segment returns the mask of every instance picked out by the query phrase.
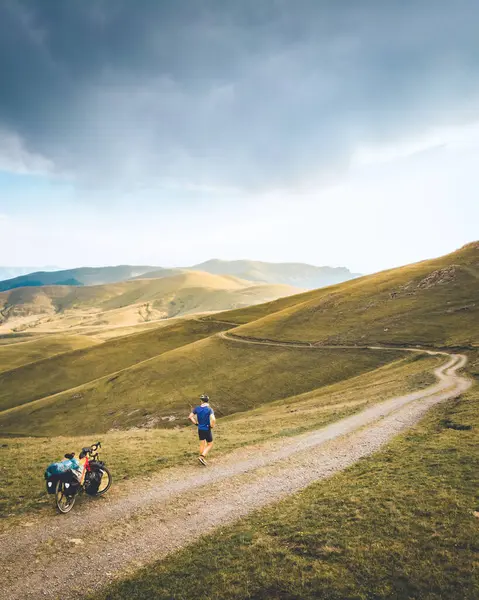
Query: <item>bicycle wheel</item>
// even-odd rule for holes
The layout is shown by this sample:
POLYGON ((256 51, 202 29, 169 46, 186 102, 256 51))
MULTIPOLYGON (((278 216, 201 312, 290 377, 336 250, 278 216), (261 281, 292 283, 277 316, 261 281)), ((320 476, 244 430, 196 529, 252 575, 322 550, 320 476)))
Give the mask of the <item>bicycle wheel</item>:
POLYGON ((60 513, 65 514, 69 512, 73 507, 76 498, 76 494, 72 495, 66 495, 64 481, 63 483, 60 479, 57 483, 55 491, 55 500, 57 508, 60 513))
POLYGON ((96 496, 100 496, 106 493, 110 487, 112 482, 112 477, 110 472, 107 467, 103 466, 98 470, 101 475, 101 480, 96 496))

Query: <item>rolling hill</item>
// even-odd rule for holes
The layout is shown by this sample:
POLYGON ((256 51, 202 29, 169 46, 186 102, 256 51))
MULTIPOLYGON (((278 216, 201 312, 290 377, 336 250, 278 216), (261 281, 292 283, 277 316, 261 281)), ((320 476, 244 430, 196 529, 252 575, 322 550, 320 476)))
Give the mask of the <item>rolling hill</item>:
POLYGON ((474 242, 446 256, 367 276, 340 284, 242 310, 226 312, 221 318, 241 325, 234 332, 238 335, 289 341, 294 340, 319 344, 381 344, 455 346, 479 345, 479 242, 474 242))
POLYGON ((283 285, 258 285, 229 276, 221 276, 198 272, 183 272, 172 276, 156 279, 138 279, 97 286, 66 286, 58 285, 16 288, 0 293, 0 331, 20 330, 25 328, 48 331, 85 327, 127 326, 195 313, 217 311, 259 303, 282 296, 297 293, 298 289, 283 285))
POLYGON ((301 263, 274 263, 246 260, 226 261, 214 259, 188 268, 192 270, 197 270, 222 275, 227 274, 236 276, 240 278, 258 282, 286 284, 301 288, 310 289, 318 288, 342 282, 360 276, 359 274, 350 272, 346 267, 315 266, 301 263))
MULTIPOLYGON (((168 427, 187 424, 188 412, 200 393, 207 391, 219 416, 246 411, 268 403, 308 392, 378 368, 395 360, 404 360, 402 352, 331 349, 326 350, 251 346, 211 335, 154 356, 144 362, 101 376, 105 368, 97 362, 107 343, 69 356, 62 355, 0 374, 0 432, 41 435, 57 435, 81 433, 103 433, 113 429, 168 427), (78 372, 72 369, 77 356, 82 356, 78 372), (72 388, 79 380, 78 373, 83 373, 85 384, 72 388), (74 417, 75 413, 82 415, 79 422, 74 417), (55 394, 59 387, 66 391, 55 394)), ((163 331, 158 338, 163 348, 171 344, 163 331)), ((122 352, 129 350, 125 343, 122 352)))
POLYGON ((0 348, 9 357, 11 368, 0 374, 0 411, 18 405, 72 388, 121 370, 180 347, 212 335, 229 327, 213 322, 201 322, 197 320, 174 320, 152 330, 119 338, 88 347, 81 347, 78 343, 75 349, 71 340, 69 348, 66 344, 72 337, 64 335, 64 353, 57 352, 52 356, 53 339, 58 343, 58 336, 47 336, 35 342, 25 342, 19 350, 17 345, 0 348), (37 352, 43 349, 43 360, 33 360, 33 352, 26 347, 33 345, 37 352), (18 351, 23 349, 24 355, 32 358, 23 365, 19 363, 18 351), (12 364, 16 357, 17 365, 12 364))
POLYGON ((11 370, 26 364, 34 362, 73 350, 90 347, 98 343, 94 338, 82 335, 53 335, 37 338, 7 345, 0 345, 0 372, 11 370))
MULTIPOLYGON (((248 410, 263 404, 298 395, 379 367, 403 357, 402 353, 354 348, 367 345, 477 346, 479 338, 478 294, 479 244, 473 243, 449 255, 248 308, 202 317, 199 321, 229 332, 226 338, 206 332, 195 339, 188 331, 197 320, 179 320, 174 329, 163 328, 63 354, 7 371, 0 375, 1 404, 0 427, 6 432, 57 434, 62 431, 72 433, 77 426, 69 423, 69 406, 84 412, 82 432, 106 431, 112 428, 155 427, 183 424, 188 403, 202 390, 210 392, 221 415, 248 410), (238 343, 234 337, 314 344, 314 348, 266 346, 238 343), (153 346, 150 341, 152 335, 159 337, 153 346), (353 348, 323 348, 329 345, 353 348)), ((161 289, 160 310, 165 310, 164 297, 166 286, 173 286, 176 302, 181 298, 183 310, 194 309, 187 303, 194 277, 203 282, 203 303, 196 301, 195 310, 204 305, 212 290, 226 296, 262 288, 248 288, 243 280, 202 273, 187 273, 170 278, 132 281, 112 286, 100 286, 103 310, 120 310, 124 305, 147 300, 154 306, 155 294, 161 289), (178 294, 183 282, 185 295, 178 294)), ((74 289, 75 294, 97 293, 95 287, 74 289)), ((72 307, 73 299, 66 294, 61 301, 72 307)))
POLYGON ((192 271, 190 269, 172 268, 161 268, 159 269, 155 269, 154 271, 150 271, 140 275, 130 278, 132 279, 155 279, 168 277, 187 273, 192 271))

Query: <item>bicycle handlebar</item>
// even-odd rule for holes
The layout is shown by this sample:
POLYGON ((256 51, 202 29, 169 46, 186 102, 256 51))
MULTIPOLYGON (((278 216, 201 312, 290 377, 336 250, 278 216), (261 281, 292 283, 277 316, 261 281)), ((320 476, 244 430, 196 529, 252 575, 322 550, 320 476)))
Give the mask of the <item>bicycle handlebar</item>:
POLYGON ((82 451, 80 455, 80 458, 82 458, 87 454, 93 455, 96 454, 98 449, 101 448, 101 442, 99 441, 89 446, 91 447, 86 447, 82 448, 82 451))

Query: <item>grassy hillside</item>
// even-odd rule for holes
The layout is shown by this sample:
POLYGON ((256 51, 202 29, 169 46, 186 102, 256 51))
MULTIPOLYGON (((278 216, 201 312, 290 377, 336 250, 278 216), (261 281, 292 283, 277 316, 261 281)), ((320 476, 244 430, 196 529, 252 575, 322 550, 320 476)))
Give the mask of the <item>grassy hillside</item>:
POLYGON ((76 328, 72 328, 71 331, 80 332, 84 335, 93 337, 99 341, 107 341, 115 338, 128 336, 134 334, 153 330, 172 325, 174 321, 185 320, 182 316, 178 318, 166 319, 158 321, 143 322, 143 323, 133 325, 103 326, 99 325, 83 326, 76 328))
POLYGON ((247 282, 231 276, 222 276, 196 272, 186 272, 158 279, 140 279, 105 285, 80 287, 70 286, 53 286, 17 288, 0 294, 0 321, 8 330, 25 328, 48 331, 71 328, 112 325, 123 326, 194 313, 216 311, 263 302, 280 296, 298 293, 297 289, 282 285, 263 285, 251 286, 251 282, 247 282))
MULTIPOLYGON (((60 354, 44 360, 35 362, 0 374, 0 411, 16 406, 68 389, 120 370, 155 356, 203 338, 225 329, 227 326, 216 323, 209 323, 192 320, 177 320, 167 326, 149 331, 111 340, 95 346, 60 354)), ((41 348, 42 339, 35 343, 41 348)))
POLYGON ((211 290, 217 290, 240 289, 248 286, 244 283, 230 277, 221 277, 197 273, 185 273, 165 278, 151 280, 145 279, 135 280, 105 285, 79 287, 71 286, 43 286, 39 288, 23 287, 8 291, 0 294, 0 303, 3 307, 2 313, 5 318, 14 314, 22 314, 22 312, 33 312, 38 305, 38 312, 53 313, 71 309, 92 308, 107 310, 141 302, 160 300, 167 294, 171 294, 179 290, 194 288, 203 288, 211 290))
POLYGON ((9 345, 20 343, 27 341, 31 341, 40 337, 45 337, 37 333, 29 332, 22 332, 20 333, 0 333, 0 346, 4 346, 9 345))
MULTIPOLYGON (((213 459, 243 446, 289 436, 315 429, 360 410, 369 405, 432 383, 433 378, 429 371, 443 358, 407 355, 405 358, 389 363, 382 367, 341 382, 266 404, 254 409, 219 418, 215 434, 217 441, 213 459)), ((51 437, 1 438, 0 469, 3 484, 0 494, 0 516, 34 510, 51 511, 51 500, 44 492, 43 472, 46 465, 61 458, 66 451, 77 450, 92 442, 89 436, 81 435, 74 437, 51 437)), ((142 477, 171 466, 176 466, 188 463, 196 456, 196 432, 193 427, 172 429, 148 428, 109 432, 101 435, 105 458, 112 470, 116 482, 110 494, 123 493, 122 480, 142 477)))
POLYGON ((346 267, 331 267, 325 266, 321 267, 300 263, 272 263, 257 261, 245 260, 227 261, 215 259, 194 266, 189 269, 222 275, 227 274, 253 281, 277 284, 286 284, 301 288, 312 289, 326 286, 346 281, 360 275, 350 272, 346 267))
MULTIPOLYGON (((218 399, 218 407, 225 415, 313 389, 376 367, 395 356, 361 351, 325 351, 242 345, 236 342, 211 338, 191 344, 229 326, 230 321, 252 321, 233 330, 235 335, 330 344, 375 344, 470 345, 479 339, 478 299, 479 244, 471 244, 451 255, 382 273, 240 311, 226 312, 200 323, 174 324, 169 328, 110 341, 100 346, 61 355, 0 374, 0 408, 4 410, 61 392, 62 394, 1 415, 0 423, 5 431, 23 433, 37 431, 52 433, 70 431, 69 406, 84 407, 83 431, 90 432, 135 426, 161 426, 184 423, 184 410, 200 392, 207 391, 218 399), (159 354, 157 358, 111 377, 112 373, 159 354), (225 320, 220 326, 214 319, 225 320)), ((177 300, 184 291, 182 310, 189 311, 190 286, 202 281, 203 287, 194 294, 195 302, 212 291, 220 296, 239 292, 255 295, 261 287, 245 288, 245 283, 237 278, 198 273, 185 273, 170 278, 126 282, 112 286, 122 291, 102 302, 109 310, 120 310, 123 303, 130 305, 174 289, 177 300)), ((79 294, 96 288, 76 288, 79 294)))
MULTIPOLYGON (((61 394, 0 413, 0 432, 57 435, 76 432, 90 433, 107 431, 119 427, 184 425, 190 408, 200 393, 207 392, 212 398, 220 416, 250 409, 262 404, 306 392, 368 371, 403 356, 401 352, 356 350, 324 350, 259 346, 251 346, 215 337, 211 337, 165 353, 145 363, 130 368, 114 376, 109 375, 95 382, 61 394), (73 410, 82 417, 78 420, 72 419, 73 410)), ((26 367, 4 374, 6 384, 0 397, 3 407, 14 406, 40 396, 37 385, 38 381, 43 383, 43 393, 48 387, 53 391, 51 380, 57 380, 58 369, 50 370, 51 378, 36 376, 26 367)), ((58 378, 58 385, 71 385, 77 371, 70 368, 78 362, 65 362, 65 378, 58 378)), ((88 361, 88 374, 98 374, 98 360, 88 361)), ((106 344, 85 352, 91 357, 91 352, 105 349, 106 344)))
POLYGON ((479 344, 479 241, 446 256, 364 277, 341 284, 252 308, 224 313, 220 318, 245 325, 234 331, 240 335, 285 340, 297 340, 323 344, 380 344, 464 345, 479 344))
POLYGON ((87 348, 99 343, 91 337, 79 335, 51 335, 20 343, 4 345, 0 345, 0 373, 9 370, 13 369, 25 364, 48 358, 52 356, 73 350, 87 348))
POLYGON ((94 596, 95 600, 135 600, 180 598, 186 600, 197 598, 200 589, 209 600, 280 599, 289 600, 400 599, 435 600, 476 600, 479 596, 479 583, 475 571, 477 564, 477 491, 479 484, 479 456, 476 451, 479 440, 478 386, 474 386, 465 396, 435 408, 417 427, 399 437, 381 452, 361 461, 330 479, 316 483, 304 491, 202 539, 198 550, 198 543, 134 574, 94 596), (470 427, 462 430, 450 428, 450 422, 470 427))

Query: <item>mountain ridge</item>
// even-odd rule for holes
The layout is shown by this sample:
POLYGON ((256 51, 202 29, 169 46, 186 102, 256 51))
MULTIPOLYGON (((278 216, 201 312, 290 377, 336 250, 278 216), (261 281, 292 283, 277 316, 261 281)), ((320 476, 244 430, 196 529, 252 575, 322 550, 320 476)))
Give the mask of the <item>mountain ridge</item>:
POLYGON ((188 268, 192 270, 198 270, 218 274, 230 274, 253 281, 268 283, 282 283, 310 289, 314 289, 341 282, 358 277, 361 274, 351 272, 348 268, 344 267, 316 266, 305 263, 293 262, 281 262, 275 263, 271 262, 248 260, 243 259, 230 261, 219 259, 211 259, 188 268))
POLYGON ((123 265, 100 267, 83 267, 53 271, 39 271, 0 281, 0 292, 20 287, 37 287, 45 285, 99 285, 143 278, 164 278, 180 273, 201 271, 215 275, 234 276, 255 283, 283 284, 305 289, 313 289, 348 280, 360 276, 345 267, 316 266, 303 263, 272 263, 261 261, 244 260, 228 261, 217 259, 213 259, 188 267, 165 268, 157 266, 139 265, 123 265))
POLYGON ((4 265, 0 267, 0 282, 2 281, 11 279, 30 274, 36 272, 46 272, 60 270, 59 267, 55 266, 46 265, 41 267, 37 266, 14 266, 4 265))
POLYGON ((82 267, 71 269, 66 269, 55 271, 37 271, 9 279, 0 281, 0 292, 20 287, 38 287, 44 285, 64 285, 65 281, 77 281, 79 285, 98 285, 123 281, 152 270, 159 270, 159 267, 147 266, 117 265, 118 266, 94 267, 82 267))

